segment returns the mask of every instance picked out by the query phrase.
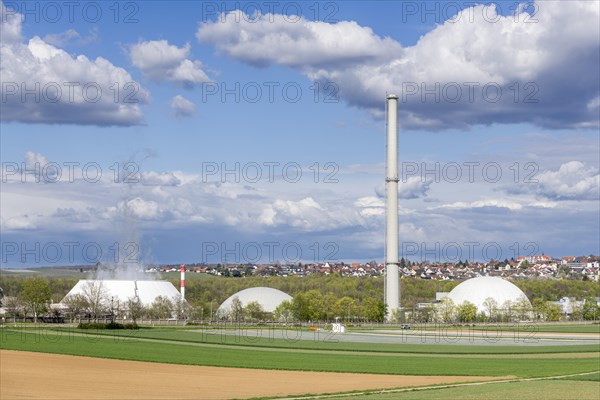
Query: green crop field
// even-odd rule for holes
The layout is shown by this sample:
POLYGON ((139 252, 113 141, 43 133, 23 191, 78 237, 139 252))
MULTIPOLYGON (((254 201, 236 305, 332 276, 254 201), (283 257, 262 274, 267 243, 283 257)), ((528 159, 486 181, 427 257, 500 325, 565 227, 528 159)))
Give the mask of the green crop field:
POLYGON ((107 358, 195 365, 273 369, 391 374, 418 375, 454 375, 540 377, 599 371, 599 346, 586 346, 585 350, 575 345, 570 353, 549 353, 552 349, 546 349, 547 353, 525 353, 522 347, 523 354, 493 354, 477 353, 475 348, 468 354, 433 353, 441 346, 422 346, 423 353, 403 352, 400 345, 396 351, 386 351, 382 347, 378 353, 348 342, 343 345, 358 348, 343 351, 324 348, 316 349, 303 348, 277 347, 246 346, 216 343, 216 338, 204 341, 190 339, 190 334, 202 338, 202 334, 172 329, 155 331, 151 329, 99 335, 95 333, 75 330, 15 329, 5 327, 0 330, 0 348, 5 349, 65 354, 107 358))
MULTIPOLYGON (((313 333, 313 340, 295 340, 298 330, 288 330, 286 334, 289 339, 281 339, 273 338, 270 329, 262 329, 262 337, 253 337, 237 335, 226 335, 215 333, 215 329, 196 327, 191 329, 190 328, 162 328, 142 329, 138 331, 126 333, 131 337, 169 341, 215 344, 222 344, 234 347, 259 347, 301 350, 321 350, 378 353, 408 353, 431 354, 471 354, 475 355, 498 354, 537 354, 562 353, 600 352, 599 344, 552 346, 520 346, 514 345, 492 346, 464 345, 448 345, 438 344, 434 345, 412 344, 356 343, 337 341, 336 336, 329 333, 313 333)), ((100 330, 93 333, 104 335, 115 335, 115 331, 104 331, 100 330)), ((52 328, 66 335, 74 329, 52 328)), ((302 328, 305 332, 307 328, 302 328)))
POLYGON ((477 399, 496 400, 514 399, 523 400, 597 400, 600 396, 600 382, 578 382, 562 380, 545 380, 543 381, 531 381, 487 384, 481 385, 462 385, 458 387, 449 388, 379 394, 360 395, 336 397, 337 400, 425 400, 434 399, 473 400, 477 399))
POLYGON ((586 381, 592 381, 599 382, 600 384, 600 372, 595 372, 597 373, 583 375, 568 377, 569 378, 564 378, 565 380, 586 381))

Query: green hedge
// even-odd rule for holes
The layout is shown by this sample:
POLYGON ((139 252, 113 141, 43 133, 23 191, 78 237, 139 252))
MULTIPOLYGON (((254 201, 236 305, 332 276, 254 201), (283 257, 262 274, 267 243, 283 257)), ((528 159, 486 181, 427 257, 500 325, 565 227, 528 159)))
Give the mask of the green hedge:
POLYGON ((113 330, 124 329, 133 329, 131 330, 139 329, 138 325, 134 323, 130 323, 122 324, 114 322, 104 323, 86 322, 82 322, 78 324, 78 329, 109 329, 113 330))

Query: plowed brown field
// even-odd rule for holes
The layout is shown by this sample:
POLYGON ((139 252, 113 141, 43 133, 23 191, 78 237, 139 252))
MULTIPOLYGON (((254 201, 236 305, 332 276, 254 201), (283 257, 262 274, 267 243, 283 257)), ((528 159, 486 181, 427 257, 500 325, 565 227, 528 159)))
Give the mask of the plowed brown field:
POLYGON ((309 393, 319 393, 439 384, 455 382, 492 380, 499 377, 447 376, 410 376, 269 370, 180 365, 106 359, 39 353, 2 350, 0 354, 0 400, 17 399, 84 399, 88 400, 113 399, 223 399, 294 395, 309 393))

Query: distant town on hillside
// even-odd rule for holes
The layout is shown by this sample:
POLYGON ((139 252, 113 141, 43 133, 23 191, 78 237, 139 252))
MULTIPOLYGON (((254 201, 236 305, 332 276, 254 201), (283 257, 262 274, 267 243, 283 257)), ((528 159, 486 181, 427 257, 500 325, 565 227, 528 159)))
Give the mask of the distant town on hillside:
MULTIPOLYGON (((441 280, 462 280, 482 276, 496 276, 515 280, 538 279, 563 279, 600 281, 600 256, 591 255, 587 256, 564 256, 559 259, 543 255, 521 256, 516 259, 492 260, 485 262, 476 261, 470 262, 466 260, 453 263, 447 262, 418 262, 401 259, 400 264, 401 277, 407 278, 441 280)), ((200 263, 186 264, 186 271, 194 273, 203 273, 221 276, 237 277, 248 276, 303 276, 317 274, 327 275, 332 274, 339 274, 345 276, 381 276, 385 274, 385 264, 372 261, 360 263, 346 263, 342 261, 335 262, 280 264, 282 263, 259 264, 246 263, 242 264, 212 264, 200 263)), ((146 267, 146 272, 179 272, 180 264, 174 265, 150 265, 146 267)))

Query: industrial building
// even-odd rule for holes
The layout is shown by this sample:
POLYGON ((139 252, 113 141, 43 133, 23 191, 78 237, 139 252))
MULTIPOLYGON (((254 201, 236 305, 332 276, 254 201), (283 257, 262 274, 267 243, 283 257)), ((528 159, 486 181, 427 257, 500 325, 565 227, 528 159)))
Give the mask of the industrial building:
POLYGON ((499 307, 508 302, 513 304, 519 301, 524 300, 529 301, 524 293, 517 286, 506 280, 498 277, 483 276, 469 279, 461 283, 448 293, 437 293, 436 300, 440 300, 445 297, 450 298, 457 306, 467 301, 474 304, 477 308, 478 312, 489 313, 484 303, 489 299, 493 299, 499 307))
POLYGON ((252 288, 244 289, 232 295, 223 302, 218 309, 218 314, 225 315, 229 314, 234 299, 238 298, 244 307, 252 302, 258 302, 263 309, 263 311, 271 313, 283 302, 292 300, 291 296, 279 290, 267 287, 254 287, 252 288))
MULTIPOLYGON (((155 301, 157 297, 162 296, 172 300, 175 298, 181 298, 181 294, 171 282, 158 280, 79 280, 75 286, 68 292, 65 298, 78 294, 85 294, 85 292, 90 285, 101 285, 106 298, 115 302, 125 304, 129 298, 138 298, 141 303, 145 306, 149 306, 155 301)), ((63 297, 61 303, 65 302, 63 297)))

